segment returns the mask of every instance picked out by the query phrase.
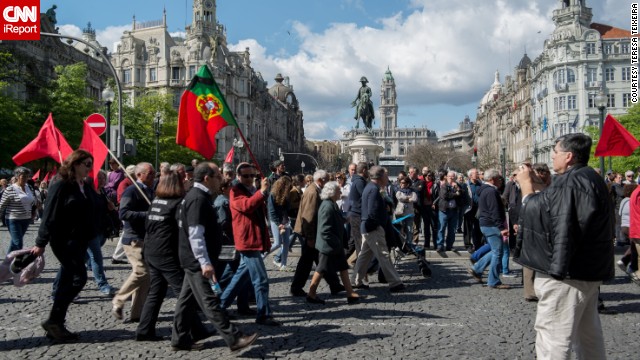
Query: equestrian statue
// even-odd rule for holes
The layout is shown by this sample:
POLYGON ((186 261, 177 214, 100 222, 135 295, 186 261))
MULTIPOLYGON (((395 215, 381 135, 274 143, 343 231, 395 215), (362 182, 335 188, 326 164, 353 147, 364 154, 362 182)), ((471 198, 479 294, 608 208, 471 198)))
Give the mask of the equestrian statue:
POLYGON ((359 127, 359 119, 362 119, 366 132, 371 133, 373 121, 375 117, 373 108, 373 104, 371 100, 372 93, 370 88, 366 85, 368 81, 366 77, 362 76, 360 80, 362 85, 355 100, 351 102, 351 107, 356 107, 355 117, 354 118, 356 121, 356 129, 360 128, 359 127))

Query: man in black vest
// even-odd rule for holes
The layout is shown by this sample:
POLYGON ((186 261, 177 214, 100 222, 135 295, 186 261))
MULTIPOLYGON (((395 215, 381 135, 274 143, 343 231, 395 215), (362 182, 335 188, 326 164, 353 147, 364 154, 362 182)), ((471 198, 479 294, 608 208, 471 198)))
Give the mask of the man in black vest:
POLYGON ((257 338, 258 334, 245 335, 234 325, 230 323, 228 315, 225 310, 220 307, 220 297, 212 291, 211 284, 217 282, 216 273, 216 266, 222 273, 223 267, 217 265, 221 247, 222 232, 216 220, 216 215, 212 203, 212 194, 218 191, 222 180, 221 172, 214 163, 202 162, 197 165, 194 172, 194 185, 187 194, 180 207, 178 216, 179 226, 179 256, 180 262, 185 271, 183 286, 176 305, 171 342, 173 350, 199 350, 203 348, 203 344, 193 343, 190 333, 194 308, 189 306, 190 300, 193 296, 207 318, 216 328, 232 351, 236 351, 252 344, 257 338))

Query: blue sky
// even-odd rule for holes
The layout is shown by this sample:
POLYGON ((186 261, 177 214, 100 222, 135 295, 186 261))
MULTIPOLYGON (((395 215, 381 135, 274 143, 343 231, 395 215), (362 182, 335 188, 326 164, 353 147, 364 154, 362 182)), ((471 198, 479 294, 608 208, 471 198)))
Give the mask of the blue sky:
MULTIPOLYGON (((475 121, 477 104, 493 82, 496 69, 500 72, 500 80, 512 72, 526 50, 532 60, 539 55, 544 41, 553 30, 552 11, 560 5, 558 0, 509 1, 505 0, 305 0, 217 0, 217 20, 226 27, 228 45, 232 50, 250 48, 252 65, 273 86, 276 73, 288 76, 304 112, 306 137, 312 139, 336 139, 354 125, 353 112, 349 105, 357 93, 360 76, 367 76, 374 94, 374 108, 379 106, 381 80, 388 66, 396 80, 399 110, 399 126, 427 127, 441 134, 455 129, 467 114, 475 121)), ((98 41, 111 50, 123 31, 130 30, 133 16, 140 22, 161 19, 163 7, 167 9, 168 31, 179 34, 191 20, 192 0, 112 0, 108 1, 78 0, 51 1, 44 0, 40 2, 43 12, 53 4, 57 5, 57 21, 62 33, 78 36, 89 21, 96 30, 98 41)), ((587 5, 593 9, 593 21, 629 29, 629 0, 587 0, 587 5)))

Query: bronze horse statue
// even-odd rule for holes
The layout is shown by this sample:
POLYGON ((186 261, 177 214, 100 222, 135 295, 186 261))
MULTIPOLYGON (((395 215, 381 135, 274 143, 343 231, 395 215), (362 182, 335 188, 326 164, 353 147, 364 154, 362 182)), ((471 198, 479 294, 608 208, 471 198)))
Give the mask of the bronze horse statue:
POLYGON ((359 119, 363 119, 362 120, 367 132, 371 132, 372 130, 373 120, 375 116, 373 109, 373 104, 371 100, 371 89, 366 85, 368 81, 365 76, 361 78, 362 87, 359 90, 358 95, 354 101, 351 104, 352 107, 356 106, 356 113, 354 118, 356 121, 356 129, 360 128, 359 127, 359 119))

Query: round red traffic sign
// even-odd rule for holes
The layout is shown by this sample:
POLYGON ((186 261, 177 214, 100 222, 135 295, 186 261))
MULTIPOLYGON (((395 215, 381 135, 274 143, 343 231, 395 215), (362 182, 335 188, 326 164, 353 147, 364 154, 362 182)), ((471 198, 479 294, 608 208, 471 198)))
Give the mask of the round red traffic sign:
POLYGON ((98 136, 100 136, 105 132, 107 123, 105 118, 102 114, 96 113, 92 113, 86 120, 88 124, 94 131, 98 136))

